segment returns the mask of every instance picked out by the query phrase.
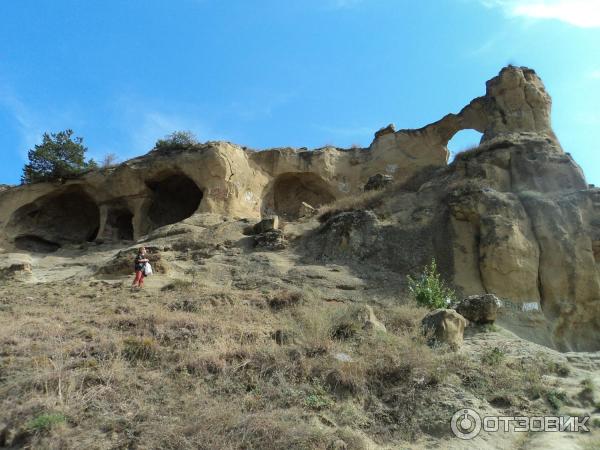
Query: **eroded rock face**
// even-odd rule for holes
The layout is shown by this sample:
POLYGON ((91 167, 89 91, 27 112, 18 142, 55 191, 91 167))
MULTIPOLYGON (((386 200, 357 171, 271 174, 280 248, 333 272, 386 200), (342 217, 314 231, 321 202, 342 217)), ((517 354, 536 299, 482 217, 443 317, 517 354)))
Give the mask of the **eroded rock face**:
POLYGON ((364 187, 364 191, 380 190, 391 184, 393 181, 393 177, 389 175, 377 174, 371 177, 370 177, 364 187))
MULTIPOLYGON (((509 66, 486 84, 486 93, 458 112, 417 130, 397 130, 392 125, 379 130, 369 148, 342 149, 329 147, 314 150, 281 148, 257 152, 227 142, 209 142, 186 150, 154 151, 108 170, 93 172, 77 180, 0 188, 0 247, 9 251, 24 250, 43 254, 90 240, 124 241, 183 232, 201 213, 255 219, 277 215, 288 222, 313 213, 312 209, 342 198, 358 198, 368 180, 376 174, 395 180, 382 194, 385 212, 352 208, 330 217, 303 241, 307 251, 321 260, 337 260, 383 267, 398 273, 398 280, 421 269, 435 257, 442 273, 463 296, 489 292, 526 309, 541 308, 553 331, 556 346, 565 350, 598 350, 600 326, 600 190, 587 184, 581 169, 561 147, 551 128, 551 100, 538 76, 531 69, 509 66), (448 166, 447 142, 462 129, 475 129, 484 134, 480 147, 461 154, 448 166)), ((256 244, 270 250, 288 246, 281 231, 263 233, 256 244)))

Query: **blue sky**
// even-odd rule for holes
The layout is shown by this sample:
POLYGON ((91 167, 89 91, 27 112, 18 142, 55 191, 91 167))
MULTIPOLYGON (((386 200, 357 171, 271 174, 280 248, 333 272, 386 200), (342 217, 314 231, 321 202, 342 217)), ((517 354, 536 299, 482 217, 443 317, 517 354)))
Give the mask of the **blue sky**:
MULTIPOLYGON (((484 82, 509 63, 532 67, 540 74, 554 100, 553 125, 563 145, 583 167, 590 183, 600 184, 600 0, 104 0, 0 1, 0 183, 18 183, 28 149, 40 141, 43 132, 72 128, 90 149, 89 155, 100 160, 106 153, 115 153, 123 160, 149 151, 156 139, 176 130, 192 130, 201 141, 225 139, 254 148, 282 146, 369 145, 376 130, 392 121, 399 128, 418 128, 462 107, 485 91, 484 82)), ((451 149, 459 150, 479 140, 472 132, 462 132, 451 142, 451 149)))

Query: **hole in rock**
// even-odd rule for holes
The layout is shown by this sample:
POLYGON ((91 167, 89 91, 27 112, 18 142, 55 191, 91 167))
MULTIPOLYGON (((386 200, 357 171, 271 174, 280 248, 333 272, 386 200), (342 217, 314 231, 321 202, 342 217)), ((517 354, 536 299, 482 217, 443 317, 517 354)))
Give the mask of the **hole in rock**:
POLYGON ((451 162, 455 159, 456 155, 473 149, 479 146, 483 135, 482 133, 472 129, 466 129, 458 132, 451 138, 447 145, 447 147, 450 152, 449 162, 451 162))
POLYGON ((311 173, 290 173, 279 176, 276 180, 273 187, 273 196, 275 212, 279 215, 291 219, 299 218, 302 201, 316 208, 336 200, 328 184, 320 177, 311 173))
POLYGON ((18 236, 14 241, 16 247, 20 250, 36 253, 51 253, 57 251, 61 247, 60 244, 46 240, 37 236, 27 235, 22 236, 18 236))
POLYGON ((97 204, 81 187, 74 187, 57 194, 50 194, 18 209, 12 216, 7 227, 7 231, 17 237, 21 243, 37 241, 36 245, 43 241, 48 243, 59 244, 65 242, 77 242, 92 241, 96 238, 99 228, 100 213, 97 204))
POLYGON ((179 222, 193 215, 198 208, 203 197, 203 193, 193 180, 182 174, 175 174, 155 180, 147 182, 147 186, 151 189, 153 193, 150 208, 148 212, 149 218, 156 227, 160 227, 179 222))
POLYGON ((129 210, 123 209, 117 209, 115 210, 109 210, 107 218, 106 229, 105 235, 109 238, 116 240, 134 240, 133 215, 129 210))

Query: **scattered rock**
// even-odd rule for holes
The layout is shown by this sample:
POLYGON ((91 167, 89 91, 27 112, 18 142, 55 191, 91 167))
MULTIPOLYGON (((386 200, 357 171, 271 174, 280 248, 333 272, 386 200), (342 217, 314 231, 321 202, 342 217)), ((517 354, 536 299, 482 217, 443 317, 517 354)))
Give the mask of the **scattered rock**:
POLYGON ((362 305, 358 310, 357 316, 359 320, 362 324, 362 329, 373 331, 386 332, 386 328, 384 324, 377 319, 371 306, 367 305, 362 305))
POLYGON ((470 296, 462 300, 455 308, 458 313, 471 322, 478 324, 489 324, 495 322, 498 310, 502 306, 500 301, 494 294, 483 294, 470 296))
POLYGON ((346 353, 340 352, 333 354, 334 359, 335 359, 341 362, 352 362, 352 357, 346 353))
POLYGON ((393 176, 381 174, 377 174, 370 177, 364 187, 364 191, 381 190, 390 185, 393 181, 393 176))
POLYGON ((447 344, 454 350, 458 349, 463 343, 464 330, 466 325, 466 319, 454 310, 448 309, 437 309, 428 313, 422 320, 422 326, 425 333, 433 333, 429 344, 447 344))
POLYGON ((12 254, 3 255, 2 261, 0 263, 0 279, 7 279, 24 280, 32 276, 32 260, 30 256, 23 254, 14 253, 12 254))
POLYGON ((299 209, 298 216, 301 217, 310 217, 316 214, 317 210, 306 202, 302 202, 299 209))
POLYGON ((288 247, 288 243, 286 239, 281 230, 274 230, 259 234, 254 237, 255 243, 255 247, 261 248, 267 250, 282 250, 288 247))
POLYGON ((266 218, 255 224, 253 228, 254 234, 260 234, 280 229, 279 228, 279 220, 278 216, 273 216, 269 218, 266 218))

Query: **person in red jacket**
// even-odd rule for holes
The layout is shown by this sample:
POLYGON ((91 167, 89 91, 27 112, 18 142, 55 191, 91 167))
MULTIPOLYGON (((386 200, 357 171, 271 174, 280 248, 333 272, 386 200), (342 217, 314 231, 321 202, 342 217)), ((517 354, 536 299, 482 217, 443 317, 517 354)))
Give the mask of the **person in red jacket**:
POLYGON ((144 271, 146 263, 150 261, 146 258, 146 251, 144 247, 140 247, 134 263, 135 273, 135 277, 132 286, 132 288, 137 286, 138 288, 142 288, 145 276, 144 271))

